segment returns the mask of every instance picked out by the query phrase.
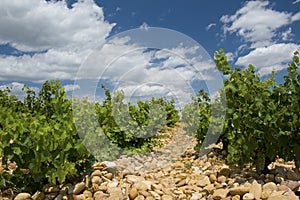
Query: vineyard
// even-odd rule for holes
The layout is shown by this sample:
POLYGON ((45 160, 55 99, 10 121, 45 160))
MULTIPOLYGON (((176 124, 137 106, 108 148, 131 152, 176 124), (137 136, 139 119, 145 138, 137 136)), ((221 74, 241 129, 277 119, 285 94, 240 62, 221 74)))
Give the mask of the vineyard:
POLYGON ((224 87, 219 92, 219 96, 212 100, 204 90, 200 90, 193 100, 184 107, 180 116, 173 99, 161 98, 153 98, 147 101, 139 101, 135 104, 124 102, 125 97, 122 91, 112 93, 102 84, 106 97, 102 102, 91 102, 87 99, 69 99, 59 81, 46 81, 37 94, 28 87, 24 87, 25 98, 21 100, 10 93, 10 89, 0 90, 0 192, 12 188, 16 193, 25 192, 33 193, 49 183, 56 185, 73 182, 91 170, 93 163, 118 158, 123 150, 128 154, 146 153, 151 152, 154 147, 161 145, 159 142, 162 136, 155 134, 174 127, 177 122, 185 123, 184 130, 189 135, 195 134, 197 142, 195 150, 199 151, 203 145, 207 146, 212 144, 204 144, 208 132, 219 136, 218 142, 222 143, 228 165, 244 167, 251 165, 255 166, 258 175, 268 172, 268 165, 278 158, 295 162, 296 168, 300 168, 300 64, 299 55, 296 51, 287 69, 288 73, 282 84, 276 84, 275 71, 270 78, 263 80, 255 71, 255 67, 251 65, 246 69, 232 68, 228 61, 222 49, 215 53, 214 58, 217 68, 224 76, 224 87), (99 147, 99 141, 109 141, 102 143, 99 147))

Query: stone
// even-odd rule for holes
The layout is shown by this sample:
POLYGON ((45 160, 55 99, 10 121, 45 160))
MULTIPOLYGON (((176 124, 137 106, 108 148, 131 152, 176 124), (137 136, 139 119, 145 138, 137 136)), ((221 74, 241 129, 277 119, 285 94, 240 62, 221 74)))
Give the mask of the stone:
POLYGON ((226 177, 222 175, 223 176, 219 176, 217 180, 219 183, 225 183, 226 181, 226 177))
POLYGON ((261 198, 262 188, 261 184, 260 184, 256 182, 258 181, 254 180, 250 187, 249 193, 253 194, 255 199, 259 199, 261 198))
POLYGON ((210 184, 208 185, 203 188, 203 189, 209 192, 209 193, 213 191, 214 189, 215 191, 215 187, 214 184, 210 184))
POLYGON ((108 188, 108 193, 110 194, 109 199, 112 200, 122 200, 124 199, 123 194, 121 188, 108 188))
POLYGON ((211 184, 210 180, 208 176, 202 175, 204 176, 201 176, 197 177, 197 180, 196 185, 202 187, 204 187, 210 184, 211 184))
POLYGON ((247 179, 243 177, 237 177, 235 181, 235 182, 240 184, 241 185, 246 183, 247 179))
POLYGON ((293 181, 300 181, 300 175, 293 171, 289 170, 286 174, 287 179, 293 181))
POLYGON ((85 200, 86 199, 84 195, 82 194, 78 194, 80 195, 73 195, 74 200, 85 200))
POLYGON ((268 198, 268 200, 299 200, 299 199, 295 194, 291 193, 287 193, 283 194, 273 195, 268 198))
POLYGON ((30 200, 31 199, 31 195, 28 193, 20 193, 13 199, 18 200, 30 200))
POLYGON ((146 183, 142 182, 138 182, 133 185, 138 191, 142 190, 146 191, 148 189, 148 185, 146 183))
POLYGON ((275 176, 275 182, 280 184, 283 180, 284 182, 284 177, 282 175, 278 174, 275 176))
POLYGON ((101 177, 102 174, 100 170, 95 170, 91 175, 91 177, 97 176, 101 177))
POLYGON ((130 183, 135 183, 140 181, 144 181, 145 179, 142 177, 134 175, 127 175, 126 178, 127 182, 130 183))
POLYGON ((229 193, 232 195, 237 195, 242 196, 247 193, 249 193, 250 189, 249 187, 238 186, 238 187, 231 188, 229 189, 229 193))
POLYGON ((48 184, 43 187, 43 191, 46 193, 55 193, 59 192, 60 189, 59 186, 54 185, 50 185, 48 184))
POLYGON ((145 197, 151 196, 151 195, 148 191, 144 191, 142 190, 138 192, 145 197))
POLYGON ((105 167, 107 166, 101 163, 97 162, 92 166, 93 170, 101 170, 105 167))
POLYGON ((147 196, 145 200, 155 200, 152 196, 148 196, 148 198, 147 196))
POLYGON ((102 200, 109 197, 109 195, 102 192, 102 191, 98 191, 94 193, 93 198, 95 200, 102 200))
POLYGON ((93 195, 92 192, 91 192, 87 190, 86 189, 83 193, 83 194, 85 197, 86 198, 92 198, 93 195))
POLYGON ((275 177, 274 174, 266 174, 265 177, 267 179, 271 181, 271 182, 275 181, 275 177))
POLYGON ((272 193, 272 191, 270 190, 266 190, 262 192, 261 197, 263 199, 268 199, 272 193))
POLYGON ((139 195, 133 200, 145 200, 145 197, 143 195, 139 195))
POLYGON ((238 195, 236 195, 232 197, 231 200, 240 200, 240 196, 238 195))
POLYGON ((63 200, 63 195, 62 194, 58 194, 54 199, 55 200, 63 200))
POLYGON ((129 193, 129 196, 130 200, 134 200, 138 195, 138 191, 137 188, 133 187, 133 189, 132 187, 129 193))
POLYGON ((151 183, 151 189, 154 190, 162 190, 163 186, 161 184, 157 184, 153 183, 152 185, 151 183))
POLYGON ((101 177, 97 176, 93 176, 91 180, 92 184, 94 185, 95 184, 100 185, 103 181, 101 177))
POLYGON ((190 200, 197 200, 202 198, 202 194, 198 192, 194 192, 191 197, 190 200))
POLYGON ((244 194, 242 199, 245 200, 254 200, 255 199, 254 194, 250 193, 245 193, 247 194, 244 194))
POLYGON ((160 199, 161 198, 160 195, 153 191, 149 191, 150 195, 151 194, 154 199, 160 199))
POLYGON ((162 195, 161 200, 173 200, 173 197, 170 195, 162 195))
POLYGON ((49 193, 45 195, 45 199, 54 200, 58 194, 59 193, 55 192, 53 193, 49 193))
POLYGON ((173 164, 173 168, 185 168, 185 167, 184 163, 178 161, 173 164))
POLYGON ((186 185, 186 179, 183 179, 177 183, 176 186, 179 187, 186 185))
POLYGON ((187 199, 186 195, 184 194, 180 194, 178 197, 178 199, 187 199))
POLYGON ((209 177, 211 183, 213 183, 217 181, 217 178, 215 174, 210 174, 209 177))
POLYGON ((98 190, 105 192, 109 189, 108 188, 106 185, 100 185, 98 188, 98 190))
POLYGON ((76 184, 72 193, 75 195, 79 194, 79 193, 83 192, 83 191, 85 188, 86 187, 84 182, 81 182, 76 184))
POLYGON ((284 185, 291 189, 291 190, 295 192, 296 191, 299 189, 300 183, 297 181, 284 181, 280 184, 283 185, 284 185))
POLYGON ((34 200, 44 200, 45 198, 45 194, 42 192, 39 191, 35 192, 35 193, 31 198, 34 200))
POLYGON ((269 190, 273 191, 277 191, 277 185, 273 182, 269 182, 265 184, 262 186, 263 191, 269 190))
POLYGON ((106 178, 111 180, 113 178, 113 174, 112 173, 108 173, 104 175, 105 178, 106 176, 106 178))
POLYGON ((108 188, 114 188, 118 186, 119 182, 117 181, 112 181, 111 183, 110 181, 107 185, 108 188))
POLYGON ((217 199, 218 200, 223 199, 227 197, 229 191, 225 189, 216 189, 213 193, 212 197, 213 199, 217 199))
POLYGON ((274 173, 277 174, 279 174, 283 176, 283 177, 287 177, 286 176, 288 170, 284 167, 280 167, 282 166, 276 168, 274 173))
POLYGON ((230 174, 230 170, 228 166, 223 166, 218 174, 218 176, 222 176, 229 177, 230 174))

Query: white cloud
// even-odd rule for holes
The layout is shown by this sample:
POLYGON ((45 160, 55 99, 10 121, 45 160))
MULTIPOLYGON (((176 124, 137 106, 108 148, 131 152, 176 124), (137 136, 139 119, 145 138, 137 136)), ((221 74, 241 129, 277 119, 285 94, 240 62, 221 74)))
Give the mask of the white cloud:
POLYGON ((295 21, 299 21, 300 19, 300 12, 296 13, 296 14, 292 16, 292 21, 294 22, 295 21))
POLYGON ((216 23, 213 23, 209 24, 206 28, 206 30, 210 30, 212 27, 216 26, 216 23))
MULTIPOLYGON (((198 47, 185 47, 181 44, 176 47, 144 52, 145 48, 131 41, 129 37, 120 37, 104 42, 114 25, 105 21, 102 8, 98 7, 92 0, 83 0, 75 3, 70 10, 64 1, 53 2, 55 1, 46 2, 42 0, 25 0, 20 3, 16 0, 3 0, 0 4, 0 18, 1 27, 0 34, 0 44, 9 44, 21 51, 39 51, 32 55, 26 54, 21 56, 9 55, 0 55, 0 80, 25 80, 35 82, 41 82, 51 79, 88 79, 92 81, 99 80, 109 82, 114 86, 124 88, 128 91, 139 87, 137 96, 160 94, 169 95, 173 94, 180 95, 180 98, 190 98, 192 87, 186 82, 201 80, 213 80, 213 76, 206 71, 215 67, 213 64, 193 57, 199 51, 198 47), (156 62, 159 58, 162 62, 156 62), (80 68, 81 64, 87 62, 80 68), (87 57, 91 58, 86 62, 87 57), (98 48, 103 43, 103 47, 98 48), (94 56, 89 57, 90 53, 94 56)), ((70 85, 65 86, 66 91, 74 91, 81 95, 87 94, 92 97, 86 89, 92 88, 89 84, 84 85, 78 84, 74 86, 70 85)), ((151 28, 144 22, 140 28, 146 30, 151 28)))
POLYGON ((1 26, 0 33, 0 44, 9 44, 18 50, 23 51, 39 51, 34 56, 24 55, 19 57, 12 55, 6 56, 2 55, 0 58, 0 79, 5 80, 13 79, 18 80, 43 81, 50 79, 65 79, 74 78, 77 70, 80 65, 91 52, 95 48, 101 44, 109 34, 114 25, 105 21, 102 8, 98 7, 92 0, 83 0, 73 4, 72 10, 68 8, 65 1, 52 1, 48 2, 41 0, 26 0, 22 1, 14 0, 4 0, 0 2, 0 22, 1 26))
POLYGON ((138 28, 145 30, 148 30, 149 29, 149 25, 145 22, 138 28))
POLYGON ((234 54, 232 52, 228 52, 224 55, 227 57, 227 61, 230 62, 234 60, 234 54))
POLYGON ((295 4, 300 2, 300 0, 295 0, 295 1, 291 3, 294 4, 295 4))
POLYGON ((278 44, 274 44, 268 47, 263 47, 257 48, 249 53, 248 55, 238 58, 236 65, 247 67, 249 64, 253 64, 261 75, 266 75, 270 74, 273 70, 281 70, 286 68, 287 67, 287 63, 291 62, 291 61, 294 51, 299 51, 300 49, 300 45, 291 43, 288 44, 282 43, 278 44))
POLYGON ((289 29, 284 32, 282 32, 282 38, 284 41, 288 41, 292 39, 290 38, 294 35, 292 33, 292 29, 290 26, 289 29))
POLYGON ((68 84, 63 86, 65 90, 65 92, 71 92, 69 91, 73 92, 72 91, 80 89, 80 86, 77 84, 68 84))
MULTIPOLYGON (((199 91, 193 91, 191 82, 200 80, 205 81, 210 81, 215 80, 215 76, 208 72, 215 68, 213 61, 209 62, 202 57, 200 59, 196 56, 200 49, 192 46, 187 47, 180 44, 176 47, 160 49, 150 50, 135 43, 130 43, 131 37, 123 37, 121 38, 115 38, 107 42, 102 48, 95 52, 89 57, 80 70, 78 78, 83 79, 89 78, 90 79, 105 80, 111 83, 115 88, 123 90, 127 99, 138 99, 149 98, 153 96, 168 96, 175 95, 179 102, 178 105, 182 104, 190 99, 190 95, 199 91)), ((80 90, 85 91, 85 86, 80 86, 80 90)))
POLYGON ((244 7, 238 10, 235 14, 230 16, 226 15, 222 16, 220 20, 224 23, 223 28, 225 34, 229 33, 238 35, 246 42, 251 42, 251 48, 255 48, 267 46, 274 44, 274 38, 279 35, 278 31, 280 27, 281 28, 290 24, 294 21, 300 20, 298 14, 294 15, 290 13, 286 12, 282 12, 274 10, 268 7, 269 5, 269 1, 250 1, 245 3, 244 7))
MULTIPOLYGON (((292 43, 283 43, 286 42, 291 42, 294 35, 290 26, 293 23, 300 20, 300 12, 294 13, 274 10, 271 6, 270 1, 248 1, 232 15, 223 15, 220 20, 223 24, 224 37, 227 34, 234 34, 238 36, 242 39, 243 44, 239 46, 234 54, 235 57, 239 57, 235 64, 241 66, 247 67, 249 63, 255 65, 261 75, 268 75, 274 70, 281 70, 285 68, 287 62, 289 62, 294 51, 299 49, 299 45, 292 43), (246 53, 246 55, 241 55, 246 53)), ((230 58, 232 54, 227 54, 230 58)))
MULTIPOLYGON (((10 88, 11 92, 8 94, 15 95, 18 99, 23 100, 25 96, 26 98, 26 91, 27 90, 23 91, 24 85, 23 83, 16 82, 12 82, 12 83, 4 85, 2 85, 0 86, 0 90, 3 90, 7 88, 10 88)), ((39 90, 39 88, 35 87, 29 87, 29 89, 30 89, 37 93, 39 90)))

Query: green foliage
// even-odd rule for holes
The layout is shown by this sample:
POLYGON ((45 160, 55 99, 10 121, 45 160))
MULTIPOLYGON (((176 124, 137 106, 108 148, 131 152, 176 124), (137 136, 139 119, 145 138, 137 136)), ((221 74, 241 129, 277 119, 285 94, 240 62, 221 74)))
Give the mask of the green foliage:
POLYGON ((182 112, 182 122, 185 124, 184 129, 188 134, 195 134, 197 141, 199 141, 198 145, 196 146, 196 150, 198 151, 202 145, 202 141, 203 142, 208 131, 211 115, 211 106, 210 99, 208 95, 204 90, 200 90, 196 96, 197 97, 193 97, 192 102, 189 102, 184 108, 182 112))
MULTIPOLYGON (((300 142, 299 138, 300 130, 300 88, 299 59, 298 52, 295 52, 292 63, 288 65, 288 76, 284 77, 284 84, 276 85, 275 72, 273 72, 273 76, 265 80, 261 80, 260 76, 255 73, 255 67, 250 65, 244 70, 237 68, 232 70, 222 49, 214 54, 217 69, 229 78, 224 79, 224 88, 221 89, 220 93, 226 96, 226 114, 224 126, 221 139, 228 154, 227 161, 231 164, 236 164, 245 165, 249 163, 255 163, 258 172, 265 170, 268 164, 278 156, 288 160, 295 160, 299 167, 300 162, 300 142)), ((219 117, 211 117, 209 109, 224 104, 216 101, 208 105, 209 99, 203 100, 202 96, 198 95, 194 100, 192 104, 188 104, 185 109, 187 126, 186 129, 189 132, 196 132, 197 139, 200 145, 205 138, 209 124, 214 122, 221 121, 219 117), (193 114, 192 110, 196 107, 198 107, 197 113, 193 114), (199 123, 195 129, 195 118, 199 123)))
MULTIPOLYGON (((32 190, 46 182, 54 183, 62 183, 68 178, 75 177, 82 170, 89 165, 90 154, 85 148, 79 138, 73 122, 73 118, 71 110, 71 101, 66 99, 66 95, 59 82, 47 82, 43 86, 37 97, 34 92, 25 87, 27 95, 22 103, 13 96, 4 91, 0 91, 1 104, 0 105, 0 139, 1 143, 0 150, 0 154, 3 159, 4 169, 6 166, 7 161, 16 162, 18 167, 12 175, 2 174, 9 183, 10 179, 16 186, 22 190, 32 190), (24 174, 21 169, 29 169, 29 174, 24 174)), ((0 188, 5 187, 6 184, 1 184, 0 188)))
MULTIPOLYGON (((137 105, 127 104, 124 103, 124 96, 123 92, 115 92, 112 98, 109 90, 103 85, 101 86, 105 89, 106 98, 101 106, 98 102, 96 105, 96 110, 98 121, 103 132, 110 142, 128 153, 142 153, 149 152, 156 143, 157 138, 156 133, 161 130, 166 126, 173 127, 179 120, 178 112, 175 108, 174 101, 163 98, 159 98, 157 99, 153 98, 149 101, 142 102, 138 100, 137 105)), ((103 155, 99 156, 103 158, 103 155)))

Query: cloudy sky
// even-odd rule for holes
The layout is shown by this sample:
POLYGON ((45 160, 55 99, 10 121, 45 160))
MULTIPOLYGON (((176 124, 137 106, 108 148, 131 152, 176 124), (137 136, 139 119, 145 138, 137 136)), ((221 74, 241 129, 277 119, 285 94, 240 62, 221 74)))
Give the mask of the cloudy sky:
POLYGON ((256 66, 258 72, 266 78, 274 69, 279 70, 279 76, 286 73, 286 63, 290 61, 294 50, 300 50, 300 0, 255 1, 217 0, 202 1, 196 0, 183 1, 177 0, 169 1, 163 0, 155 3, 149 0, 142 1, 138 0, 123 1, 119 0, 82 0, 78 1, 70 0, 53 1, 35 0, 0 0, 0 90, 8 86, 13 88, 13 92, 19 95, 23 84, 27 84, 37 91, 45 80, 60 79, 68 92, 75 91, 76 95, 98 96, 99 84, 104 83, 112 90, 121 89, 131 98, 150 96, 172 96, 179 101, 183 101, 202 87, 214 94, 220 85, 220 77, 216 72, 211 61, 214 52, 220 48, 224 48, 231 63, 236 67, 245 67, 250 63, 256 66))

